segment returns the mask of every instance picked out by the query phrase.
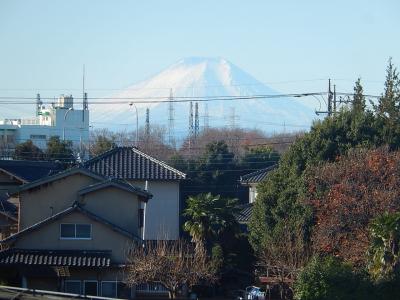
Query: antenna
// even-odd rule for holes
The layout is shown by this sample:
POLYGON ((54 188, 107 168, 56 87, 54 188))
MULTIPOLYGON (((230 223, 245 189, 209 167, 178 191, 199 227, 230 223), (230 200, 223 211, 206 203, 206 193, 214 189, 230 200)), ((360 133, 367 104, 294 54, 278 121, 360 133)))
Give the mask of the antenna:
POLYGON ((195 105, 195 112, 194 129, 194 137, 196 140, 199 134, 199 113, 198 102, 196 102, 195 105))
POLYGON ((169 104, 168 110, 169 110, 168 129, 168 140, 170 145, 175 148, 174 131, 174 115, 173 96, 173 91, 174 90, 170 89, 169 104))

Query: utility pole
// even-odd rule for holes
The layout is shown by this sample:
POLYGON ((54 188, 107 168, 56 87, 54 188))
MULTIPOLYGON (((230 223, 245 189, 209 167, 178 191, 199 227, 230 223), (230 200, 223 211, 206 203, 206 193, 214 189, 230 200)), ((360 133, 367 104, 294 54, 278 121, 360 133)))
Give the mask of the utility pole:
POLYGON ((336 93, 336 85, 334 85, 333 98, 333 110, 335 114, 337 110, 337 106, 336 93))
POLYGON ((331 116, 332 114, 332 96, 331 85, 331 81, 329 78, 328 85, 328 116, 331 116))
MULTIPOLYGON (((328 96, 327 111, 316 111, 316 113, 317 115, 322 114, 328 114, 328 116, 331 116, 333 114, 333 110, 336 111, 336 90, 335 93, 332 93, 331 88, 331 81, 329 78, 328 83, 328 96), (332 106, 332 101, 333 103, 333 109, 332 106)), ((335 87, 334 88, 335 90, 335 87)))

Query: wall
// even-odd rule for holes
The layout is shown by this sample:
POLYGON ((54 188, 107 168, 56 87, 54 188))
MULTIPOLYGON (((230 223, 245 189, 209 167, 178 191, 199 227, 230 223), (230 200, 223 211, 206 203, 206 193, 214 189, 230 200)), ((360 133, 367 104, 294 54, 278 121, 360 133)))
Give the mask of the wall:
POLYGON ((44 219, 49 217, 71 206, 78 199, 77 195, 77 191, 98 181, 88 176, 78 173, 39 187, 30 191, 24 191, 20 193, 20 230, 21 230, 44 219))
MULTIPOLYGON (((180 216, 179 193, 179 181, 148 181, 148 191, 153 194, 153 198, 149 200, 146 206, 145 227, 145 240, 151 240, 162 239, 173 240, 179 238, 179 220, 180 216)), ((134 185, 143 188, 145 187, 145 181, 129 181, 134 185)))
POLYGON ((94 213, 136 235, 140 236, 138 229, 138 210, 140 206, 137 196, 133 194, 114 187, 108 187, 85 195, 80 202, 84 204, 86 209, 94 213))
POLYGON ((16 240, 14 247, 17 248, 26 249, 79 250, 112 250, 112 256, 111 256, 113 263, 124 263, 126 250, 132 245, 132 240, 125 236, 115 231, 110 227, 91 219, 79 212, 74 212, 63 217, 56 221, 46 225, 28 234, 22 236, 16 240), (60 239, 60 223, 92 224, 92 238, 89 240, 64 240, 60 239))

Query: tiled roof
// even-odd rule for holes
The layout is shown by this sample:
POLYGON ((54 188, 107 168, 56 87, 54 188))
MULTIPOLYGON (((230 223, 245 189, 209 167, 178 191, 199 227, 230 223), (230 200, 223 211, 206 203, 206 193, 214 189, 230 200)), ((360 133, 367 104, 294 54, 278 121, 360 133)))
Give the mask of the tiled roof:
POLYGON ((175 169, 165 163, 146 154, 135 148, 129 147, 116 147, 84 163, 86 164, 83 165, 91 171, 102 175, 106 177, 135 180, 176 180, 185 179, 186 174, 175 169))
POLYGON ((7 243, 16 239, 25 234, 27 234, 43 226, 61 218, 75 211, 80 212, 88 217, 109 227, 113 230, 130 238, 136 240, 141 240, 140 238, 134 235, 128 231, 91 212, 82 207, 78 203, 74 203, 74 205, 56 214, 30 226, 25 228, 22 230, 0 241, 0 243, 7 243))
POLYGON ((235 216, 237 221, 240 223, 247 223, 251 220, 250 219, 252 212, 253 207, 253 203, 248 203, 241 206, 241 211, 235 216))
POLYGON ((109 179, 104 181, 93 184, 78 191, 78 195, 82 195, 108 187, 112 186, 135 194, 139 196, 141 196, 141 200, 147 201, 148 199, 152 198, 153 195, 145 190, 142 189, 138 187, 136 187, 122 180, 118 179, 109 179))
POLYGON ((254 183, 258 183, 264 180, 267 176, 269 172, 276 168, 277 165, 275 165, 262 169, 258 170, 254 172, 241 176, 240 181, 243 184, 254 183))
POLYGON ((24 182, 30 182, 50 175, 61 171, 62 167, 59 163, 55 162, 47 161, 36 161, 14 160, 0 160, 0 168, 9 174, 14 176, 24 182))
POLYGON ((36 265, 59 266, 93 267, 106 267, 110 266, 111 260, 111 251, 99 251, 77 250, 38 250, 16 249, 11 249, 5 250, 0 252, 0 265, 14 265, 18 264, 23 265, 36 265))

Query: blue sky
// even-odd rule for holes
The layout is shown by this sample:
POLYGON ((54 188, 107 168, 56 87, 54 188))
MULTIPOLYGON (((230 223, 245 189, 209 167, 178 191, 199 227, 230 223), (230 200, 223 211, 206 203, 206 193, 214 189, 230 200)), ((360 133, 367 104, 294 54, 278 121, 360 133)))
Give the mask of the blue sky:
POLYGON ((366 91, 372 93, 381 93, 388 58, 392 56, 395 64, 400 65, 400 2, 396 0, 366 1, 209 1, 121 1, 76 1, 38 0, 34 1, 0 0, 0 90, 3 95, 33 95, 37 92, 51 96, 81 88, 82 64, 86 65, 88 93, 109 94, 111 89, 119 89, 151 76, 181 58, 191 56, 219 56, 224 57, 275 89, 284 92, 317 91, 326 90, 326 81, 317 79, 334 78, 339 90, 350 91, 354 81, 359 75, 363 78, 366 91))

